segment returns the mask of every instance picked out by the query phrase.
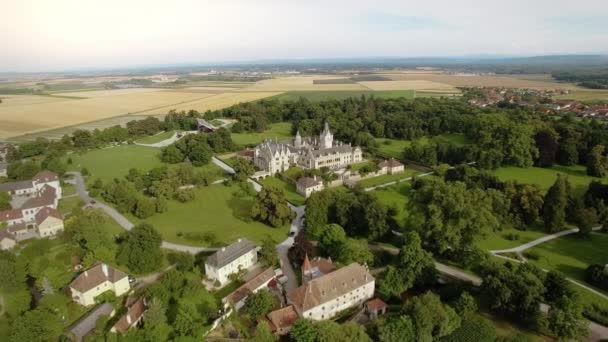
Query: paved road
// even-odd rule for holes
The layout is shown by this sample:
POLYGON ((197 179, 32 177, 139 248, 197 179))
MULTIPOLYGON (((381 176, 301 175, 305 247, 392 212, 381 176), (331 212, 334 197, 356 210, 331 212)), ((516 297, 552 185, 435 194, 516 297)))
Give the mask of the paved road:
MULTIPOLYGON (((552 234, 547 235, 540 238, 521 245, 516 247, 507 249, 499 250, 494 250, 488 251, 493 254, 512 253, 517 253, 522 252, 528 249, 538 245, 560 237, 576 233, 579 231, 579 228, 573 228, 571 229, 552 234)), ((594 231, 602 230, 602 226, 592 227, 593 232, 594 231)))
MULTIPOLYGON (((135 142, 136 145, 156 148, 160 148, 165 147, 172 144, 183 137, 188 134, 194 134, 199 132, 197 131, 182 131, 180 136, 178 138, 178 134, 177 132, 173 134, 173 136, 167 139, 160 142, 151 144, 147 144, 139 143, 135 142)), ((218 128, 227 126, 233 122, 231 120, 219 119, 215 119, 222 122, 222 125, 218 126, 218 128)), ((163 132, 159 133, 160 134, 163 132)))
MULTIPOLYGON (((408 177, 406 178, 381 184, 376 186, 365 188, 364 191, 372 191, 377 189, 386 187, 394 185, 400 183, 410 181, 412 180, 412 177, 408 177)), ((433 172, 429 172, 421 174, 416 176, 418 178, 425 177, 434 174, 434 170, 433 172)))
POLYGON ((277 250, 281 264, 281 269, 288 279, 287 283, 285 285, 286 292, 289 293, 297 287, 297 278, 294 270, 287 256, 289 248, 293 246, 295 236, 300 233, 303 227, 303 218, 305 214, 305 206, 297 207, 290 205, 291 209, 296 212, 296 216, 292 222, 290 229, 290 232, 295 232, 294 237, 289 237, 285 240, 277 245, 277 250))

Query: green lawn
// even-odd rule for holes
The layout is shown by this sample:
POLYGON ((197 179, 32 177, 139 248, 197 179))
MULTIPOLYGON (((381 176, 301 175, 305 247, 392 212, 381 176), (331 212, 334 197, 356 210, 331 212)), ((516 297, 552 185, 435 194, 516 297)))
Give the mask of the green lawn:
POLYGON ((405 172, 393 175, 383 175, 362 180, 356 183, 365 188, 383 184, 386 183, 399 180, 410 177, 418 173, 418 171, 405 167, 405 172))
POLYGON ((580 280, 584 280, 584 270, 591 264, 605 264, 608 259, 608 235, 603 233, 592 232, 588 238, 581 238, 574 235, 556 239, 537 246, 527 251, 539 257, 537 261, 529 257, 529 262, 533 263, 543 268, 558 271, 572 278, 580 280))
POLYGON ((162 132, 162 133, 150 136, 145 137, 137 140, 136 142, 138 143, 147 144, 152 144, 160 142, 170 138, 174 135, 175 131, 171 129, 171 131, 162 132))
MULTIPOLYGON (((402 159, 404 149, 412 144, 413 140, 404 140, 384 138, 374 138, 379 145, 379 151, 385 154, 398 159, 402 159)), ((415 140, 424 145, 433 142, 437 143, 442 142, 450 142, 459 145, 463 145, 467 144, 466 137, 462 134, 444 134, 433 137, 423 137, 415 140)))
POLYGON ((162 235, 164 239, 172 242, 193 245, 209 245, 208 240, 203 238, 202 234, 212 233, 220 244, 225 244, 233 242, 237 239, 243 237, 251 239, 258 242, 268 235, 278 242, 283 240, 287 237, 288 227, 274 228, 250 219, 250 209, 256 199, 249 197, 237 197, 232 194, 241 190, 236 186, 227 186, 220 184, 197 189, 196 200, 182 204, 173 200, 169 201, 167 213, 156 214, 146 220, 140 220, 132 216, 127 216, 136 224, 144 221, 153 225, 162 235))
POLYGON ((89 172, 89 179, 93 179, 100 178, 105 182, 125 176, 130 168, 135 168, 143 170, 148 170, 163 165, 158 156, 161 149, 134 145, 122 145, 112 148, 92 150, 81 155, 77 154, 73 154, 69 155, 73 162, 69 167, 72 170, 80 171, 85 166, 89 172))
POLYGON ((541 227, 533 227, 527 230, 520 230, 516 229, 511 226, 504 226, 501 231, 490 232, 481 240, 477 242, 477 246, 483 250, 487 251, 492 250, 506 249, 518 246, 537 239, 546 235, 546 233, 539 228, 541 227), (512 235, 516 235, 519 237, 514 240, 512 235), (511 239, 509 239, 509 235, 511 235, 511 239))
POLYGON ((269 186, 273 186, 282 190, 285 194, 287 200, 291 203, 297 206, 303 205, 306 199, 296 191, 296 185, 286 182, 281 179, 277 177, 268 177, 259 181, 264 187, 269 186))
POLYGON ((384 91, 362 90, 354 90, 352 91, 290 91, 271 98, 273 99, 277 99, 281 101, 295 101, 301 98, 304 98, 313 102, 318 102, 328 100, 342 100, 347 98, 365 96, 369 97, 371 96, 383 98, 397 98, 404 97, 412 100, 416 95, 416 90, 400 90, 384 91))
POLYGON ((411 185, 408 181, 397 185, 392 186, 375 190, 374 193, 382 203, 397 210, 397 215, 394 217, 399 221, 401 221, 407 217, 407 211, 406 207, 409 202, 411 194, 411 185))
POLYGON ((280 123, 271 124, 269 129, 263 132, 259 133, 232 133, 231 136, 233 141, 238 145, 256 145, 260 143, 264 140, 269 138, 273 139, 277 138, 279 140, 286 140, 292 138, 291 131, 291 123, 287 122, 282 122, 280 123))
POLYGON ((63 184, 61 184, 62 192, 62 196, 68 196, 76 193, 76 190, 74 185, 65 183, 63 184))
POLYGON ((81 201, 80 197, 76 196, 73 197, 63 198, 59 200, 58 209, 62 214, 65 214, 73 210, 74 207, 81 201))
MULTIPOLYGON (((533 167, 529 168, 505 167, 497 169, 494 173, 503 181, 510 180, 514 180, 523 183, 539 185, 544 192, 555 182, 558 174, 568 177, 574 191, 579 194, 584 193, 589 183, 594 180, 600 179, 586 175, 586 167, 577 165, 576 166, 554 166, 550 168, 543 168, 533 167)), ((604 183, 608 183, 608 176, 601 179, 604 183)))

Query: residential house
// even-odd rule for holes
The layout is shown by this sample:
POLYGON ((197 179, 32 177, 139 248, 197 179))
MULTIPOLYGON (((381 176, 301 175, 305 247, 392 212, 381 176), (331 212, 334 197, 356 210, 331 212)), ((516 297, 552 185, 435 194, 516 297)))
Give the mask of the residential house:
POLYGON ((281 308, 271 312, 266 315, 266 320, 272 332, 279 335, 285 335, 289 333, 294 323, 299 317, 293 305, 288 305, 288 306, 281 308))
POLYGON ((391 160, 385 160, 382 162, 378 164, 379 169, 379 173, 392 175, 395 174, 403 173, 405 168, 403 164, 393 158, 389 159, 391 160))
POLYGON ((323 191, 324 187, 323 181, 315 176, 313 177, 303 177, 299 179, 296 183, 296 188, 297 192, 306 198, 308 198, 313 192, 318 191, 323 191))
POLYGON ((107 303, 103 303, 97 307, 81 319, 75 324, 71 327, 67 335, 72 341, 79 342, 83 341, 97 326, 97 322, 103 317, 112 317, 115 313, 114 309, 111 304, 107 303))
POLYGON ((93 305, 97 296, 107 291, 112 291, 116 296, 120 296, 126 293, 130 290, 130 285, 127 274, 108 265, 104 263, 99 263, 82 273, 73 281, 69 285, 71 292, 72 299, 76 302, 84 306, 93 305))
POLYGON ((0 230, 0 250, 9 250, 15 247, 15 246, 17 242, 15 237, 11 234, 5 230, 0 230))
POLYGON ((319 320, 330 319, 345 310, 356 306, 360 306, 369 299, 374 296, 375 284, 375 280, 366 266, 355 263, 352 264, 311 280, 296 289, 288 295, 288 302, 292 304, 300 317, 313 320, 319 320))
POLYGON ((249 268, 258 262, 257 253, 258 247, 248 239, 238 239, 236 242, 228 246, 222 248, 212 255, 207 258, 205 262, 205 270, 207 278, 213 281, 217 281, 222 285, 226 284, 229 280, 230 275, 249 268))
POLYGON ((240 287, 234 291, 224 298, 222 300, 225 306, 231 305, 237 310, 238 310, 245 305, 245 302, 248 296, 255 293, 264 288, 268 287, 268 285, 275 277, 275 272, 272 268, 268 268, 263 271, 248 281, 240 287))
POLYGON ((35 216, 35 220, 39 236, 43 238, 46 237, 56 236, 56 235, 64 230, 64 225, 63 218, 60 212, 56 209, 49 207, 44 207, 38 211, 38 212, 35 216))
POLYGON ((127 311, 118 321, 111 329, 111 332, 116 332, 125 335, 131 327, 136 327, 143 320, 147 307, 146 302, 144 297, 139 298, 131 303, 127 304, 127 311))

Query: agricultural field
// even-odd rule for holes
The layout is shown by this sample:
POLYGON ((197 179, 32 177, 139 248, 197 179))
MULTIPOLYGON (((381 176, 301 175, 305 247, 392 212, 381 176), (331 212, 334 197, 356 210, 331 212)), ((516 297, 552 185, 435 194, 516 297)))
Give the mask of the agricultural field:
MULTIPOLYGON (((382 153, 397 159, 402 159, 404 149, 412 144, 412 140, 403 140, 384 138, 375 138, 375 141, 378 142, 378 150, 382 153)), ((439 143, 442 142, 451 143, 462 146, 468 143, 466 137, 462 134, 445 134, 433 137, 423 137, 415 140, 422 144, 427 144, 431 142, 439 143)))
POLYGON ((245 145, 256 145, 260 143, 266 139, 274 139, 283 140, 292 139, 291 130, 292 125, 288 122, 283 122, 279 123, 271 124, 269 129, 263 132, 259 133, 232 133, 231 136, 233 141, 238 145, 244 146, 245 145))
POLYGON ((371 96, 385 98, 396 98, 403 97, 411 99, 418 95, 414 90, 402 90, 382 91, 358 90, 356 91, 291 91, 274 97, 271 99, 276 99, 282 101, 295 101, 301 98, 304 98, 310 101, 315 102, 330 100, 341 100, 352 97, 359 97, 363 95, 369 97, 371 96))
MULTIPOLYGON (((544 191, 548 190, 555 181, 558 174, 568 177, 574 191, 578 194, 583 194, 590 182, 596 180, 600 180, 599 178, 591 177, 586 174, 586 167, 578 165, 576 166, 554 166, 550 168, 543 168, 533 167, 529 168, 507 167, 500 168, 494 171, 498 178, 504 181, 509 180, 514 180, 520 183, 536 184, 544 191)), ((602 183, 608 183, 608 177, 601 178, 602 183)))
POLYGON ((572 90, 569 94, 565 94, 554 96, 555 99, 567 99, 583 101, 608 101, 608 90, 606 90, 578 89, 576 90, 572 90))
MULTIPOLYGON (((274 241, 278 242, 283 240, 287 237, 288 227, 274 228, 250 219, 250 210, 255 200, 243 194, 234 195, 243 191, 236 186, 227 186, 219 184, 197 189, 195 200, 183 204, 173 200, 168 202, 168 211, 143 220, 153 225, 162 234, 163 239, 171 242, 192 245, 221 245, 228 244, 242 237, 258 242, 267 236, 271 236, 274 241)), ((136 224, 143 221, 129 215, 130 220, 136 224)))
POLYGON ((370 90, 362 85, 356 83, 348 84, 314 84, 313 81, 318 80, 328 80, 345 78, 342 76, 310 75, 298 76, 290 76, 274 78, 260 81, 251 86, 246 88, 249 91, 273 91, 277 92, 294 91, 321 91, 354 90, 370 90))
POLYGON ((442 83, 424 80, 400 80, 398 81, 376 81, 362 82, 358 83, 368 88, 377 91, 385 91, 405 89, 422 90, 427 90, 425 91, 434 90, 448 91, 459 92, 453 85, 442 83))
POLYGON ((279 189, 283 191, 285 195, 287 200, 291 203, 297 206, 303 205, 305 201, 304 197, 298 193, 297 193, 295 184, 288 183, 277 177, 268 177, 258 181, 262 186, 267 187, 274 187, 279 189))

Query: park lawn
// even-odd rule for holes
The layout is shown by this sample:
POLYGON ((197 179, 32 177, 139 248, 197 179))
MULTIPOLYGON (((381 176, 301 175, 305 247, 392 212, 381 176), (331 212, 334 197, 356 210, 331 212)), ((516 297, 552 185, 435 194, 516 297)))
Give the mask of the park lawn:
POLYGON ((285 195, 287 200, 291 203, 297 206, 303 205, 306 199, 301 195, 297 193, 295 184, 288 183, 277 177, 267 177, 258 181, 262 186, 267 187, 272 186, 277 188, 283 191, 285 195))
POLYGON ((542 231, 541 227, 532 227, 526 230, 520 230, 506 224, 500 231, 491 232, 487 233, 485 237, 476 243, 479 248, 486 251, 512 248, 540 238, 546 235, 546 232, 542 231), (507 235, 516 235, 519 237, 515 240, 510 240, 507 235))
POLYGON ((411 184, 407 182, 391 186, 377 189, 373 192, 378 198, 382 203, 397 210, 397 215, 394 216, 400 222, 406 218, 408 212, 406 206, 408 205, 411 195, 411 184))
POLYGON ((161 149, 134 145, 121 145, 112 148, 98 149, 92 150, 83 154, 72 154, 68 156, 72 159, 72 165, 69 165, 70 170, 79 171, 84 167, 89 171, 89 180, 99 178, 106 182, 110 181, 115 178, 120 178, 126 176, 129 169, 134 168, 147 171, 153 168, 162 166, 163 164, 158 157, 161 149))
POLYGON ((376 163, 367 160, 362 162, 351 164, 349 166, 350 170, 354 172, 357 172, 362 168, 368 165, 373 165, 376 163))
POLYGON ((343 100, 348 98, 366 96, 366 97, 389 98, 399 98, 404 97, 408 99, 413 99, 416 95, 416 90, 396 90, 384 91, 362 90, 354 90, 352 91, 291 91, 272 97, 272 99, 277 99, 281 101, 296 101, 302 98, 304 98, 312 102, 317 102, 329 100, 343 100))
POLYGON ((292 139, 291 130, 292 125, 288 122, 281 122, 268 125, 271 126, 266 131, 259 133, 258 132, 252 133, 232 133, 231 136, 235 144, 243 146, 246 145, 258 145, 266 139, 270 139, 287 140, 292 139))
POLYGON ((557 178, 558 173, 568 177, 573 189, 577 194, 582 195, 586 190, 589 183, 595 180, 600 180, 604 183, 608 183, 608 176, 601 179, 587 175, 585 166, 575 165, 577 166, 554 166, 550 168, 546 168, 532 167, 528 168, 508 167, 502 167, 493 172, 502 181, 512 180, 526 184, 537 184, 543 191, 547 191, 553 184, 557 178))
POLYGON ((259 242, 268 235, 276 242, 283 241, 287 236, 288 226, 275 228, 250 219, 250 211, 256 198, 245 196, 239 197, 232 194, 241 191, 237 185, 227 186, 221 184, 196 189, 196 197, 192 202, 180 203, 172 199, 168 203, 168 210, 164 213, 156 214, 144 220, 138 219, 131 215, 126 216, 135 224, 145 222, 152 224, 161 234, 164 240, 176 243, 198 246, 210 245, 201 235, 211 233, 219 245, 229 244, 240 238, 246 238, 259 242))
POLYGON ((64 215, 72 211, 75 206, 81 201, 80 197, 76 196, 71 197, 63 198, 59 199, 58 210, 64 215))
MULTIPOLYGON (((378 142, 378 150, 382 153, 397 159, 402 159, 404 150, 412 144, 413 140, 405 140, 385 138, 375 138, 375 141, 378 142)), ((462 146, 468 144, 466 137, 462 134, 445 134, 432 137, 422 137, 415 140, 424 145, 432 142, 438 143, 443 142, 447 142, 462 146)))
POLYGON ((62 192, 62 196, 67 196, 72 195, 76 193, 76 189, 74 185, 66 183, 62 183, 64 184, 61 184, 62 192))
POLYGON ((544 269, 559 271, 567 276, 577 280, 584 281, 584 273, 586 268, 592 264, 600 264, 604 265, 608 259, 608 235, 596 232, 592 232, 588 237, 582 238, 575 235, 571 235, 556 239, 550 241, 524 251, 538 257, 538 261, 531 257, 528 257, 528 261, 544 269))
POLYGON ((404 172, 402 173, 391 175, 383 175, 370 178, 359 181, 357 184, 364 188, 371 187, 383 184, 390 182, 403 180, 403 179, 411 177, 420 172, 406 167, 404 172))
POLYGON ((148 144, 152 144, 161 142, 170 138, 175 134, 175 133, 176 132, 173 130, 162 132, 161 133, 139 139, 136 141, 137 143, 148 144))

